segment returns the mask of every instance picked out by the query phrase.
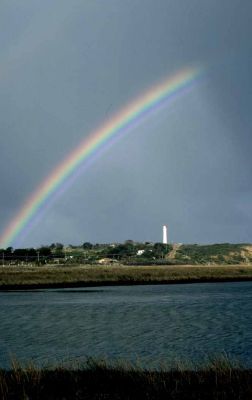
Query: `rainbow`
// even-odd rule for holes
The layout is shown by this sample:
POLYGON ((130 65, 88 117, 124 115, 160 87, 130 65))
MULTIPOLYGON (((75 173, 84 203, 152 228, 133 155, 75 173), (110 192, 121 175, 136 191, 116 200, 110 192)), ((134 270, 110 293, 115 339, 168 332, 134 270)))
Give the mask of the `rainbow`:
POLYGON ((172 100, 183 94, 197 82, 201 71, 197 68, 188 68, 178 72, 174 75, 157 84, 125 107, 109 119, 80 143, 77 148, 68 155, 48 176, 31 195, 7 226, 0 237, 0 247, 6 247, 10 245, 26 230, 30 230, 32 223, 44 209, 48 207, 51 199, 60 194, 71 180, 83 167, 83 163, 87 164, 96 154, 100 154, 107 146, 112 144, 116 139, 140 122, 154 111, 158 109, 168 101, 172 100))

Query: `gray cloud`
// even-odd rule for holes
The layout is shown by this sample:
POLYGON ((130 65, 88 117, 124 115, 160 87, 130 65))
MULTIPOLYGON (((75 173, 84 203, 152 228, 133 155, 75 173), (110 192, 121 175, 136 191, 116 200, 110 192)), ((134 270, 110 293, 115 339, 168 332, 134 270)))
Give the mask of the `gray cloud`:
POLYGON ((0 56, 0 104, 1 140, 0 157, 1 179, 0 216, 2 229, 36 187, 68 153, 78 145, 79 141, 122 106, 144 90, 184 66, 198 64, 205 67, 205 77, 190 93, 180 99, 171 107, 161 111, 123 138, 94 163, 54 205, 26 238, 22 245, 36 245, 58 241, 68 243, 121 241, 128 239, 157 241, 161 239, 161 224, 169 224, 171 240, 190 242, 250 241, 251 229, 250 181, 251 169, 251 75, 251 33, 250 19, 252 8, 251 1, 205 1, 193 0, 123 1, 108 0, 105 5, 98 1, 26 1, 21 2, 3 2, 0 6, 0 21, 3 50, 0 56))

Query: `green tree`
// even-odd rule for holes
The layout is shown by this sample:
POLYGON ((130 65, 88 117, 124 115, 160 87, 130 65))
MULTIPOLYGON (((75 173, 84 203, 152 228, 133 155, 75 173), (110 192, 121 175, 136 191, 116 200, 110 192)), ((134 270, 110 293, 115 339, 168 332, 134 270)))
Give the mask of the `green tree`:
POLYGON ((130 256, 135 255, 136 251, 133 244, 131 243, 126 243, 124 244, 120 244, 116 246, 110 250, 110 256, 113 256, 119 259, 126 258, 130 256))
POLYGON ((82 246, 83 249, 88 250, 89 250, 93 248, 93 245, 89 242, 84 242, 82 246))
POLYGON ((64 245, 61 243, 57 243, 59 242, 55 243, 55 249, 58 251, 62 250, 61 251, 64 249, 64 245))
POLYGON ((158 258, 162 258, 170 251, 171 247, 170 245, 158 242, 154 244, 153 249, 154 256, 158 258))

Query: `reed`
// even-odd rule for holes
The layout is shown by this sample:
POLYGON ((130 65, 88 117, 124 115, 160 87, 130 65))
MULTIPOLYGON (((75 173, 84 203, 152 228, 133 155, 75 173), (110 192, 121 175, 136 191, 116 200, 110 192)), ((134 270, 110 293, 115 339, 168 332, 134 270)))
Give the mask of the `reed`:
POLYGON ((125 266, 121 265, 117 266, 66 266, 10 266, 0 267, 0 290, 13 289, 19 289, 47 287, 71 287, 84 286, 107 285, 132 284, 179 283, 225 281, 252 280, 252 265, 235 265, 187 266, 125 266))
POLYGON ((148 369, 142 366, 121 362, 110 362, 102 360, 89 359, 83 364, 78 363, 74 364, 40 368, 31 364, 24 366, 15 361, 10 370, 0 370, 0 399, 5 400, 17 399, 21 400, 34 399, 48 400, 89 399, 121 399, 125 400, 138 399, 166 399, 175 400, 180 399, 187 400, 191 399, 220 400, 252 399, 252 370, 248 369, 236 362, 231 361, 227 356, 211 357, 205 364, 193 365, 188 370, 188 364, 181 363, 169 369, 162 368, 148 369))

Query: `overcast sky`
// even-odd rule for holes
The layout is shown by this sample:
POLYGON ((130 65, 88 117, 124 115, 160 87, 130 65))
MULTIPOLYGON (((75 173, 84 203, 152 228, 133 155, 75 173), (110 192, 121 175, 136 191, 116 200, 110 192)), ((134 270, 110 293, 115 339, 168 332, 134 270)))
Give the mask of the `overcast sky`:
POLYGON ((14 246, 30 247, 59 242, 66 244, 122 242, 128 239, 157 242, 162 240, 162 224, 168 224, 169 241, 187 243, 252 242, 252 59, 252 4, 250 0, 44 0, 2 0, 0 4, 0 121, 1 133, 0 160, 0 228, 1 232, 43 180, 82 139, 118 110, 157 82, 188 66, 198 65, 204 70, 203 79, 195 85, 192 90, 171 105, 164 108, 129 133, 100 156, 50 208, 21 242, 19 237, 14 246))

